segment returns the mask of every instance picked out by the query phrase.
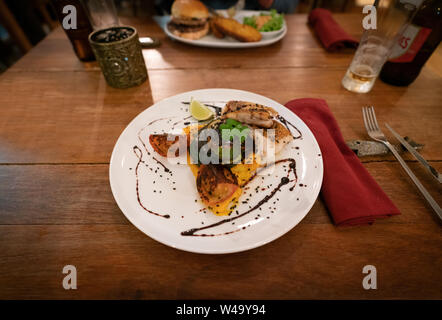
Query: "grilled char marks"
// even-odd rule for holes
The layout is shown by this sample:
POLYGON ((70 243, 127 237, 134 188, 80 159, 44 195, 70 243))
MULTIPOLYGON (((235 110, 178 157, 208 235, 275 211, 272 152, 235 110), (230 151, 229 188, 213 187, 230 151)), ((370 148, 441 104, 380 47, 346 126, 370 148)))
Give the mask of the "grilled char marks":
POLYGON ((215 205, 224 201, 227 199, 239 188, 237 178, 227 167, 220 165, 201 165, 199 169, 197 179, 196 181, 199 194, 203 202, 209 205, 215 205))
POLYGON ((255 103, 243 101, 236 101, 232 100, 227 102, 223 110, 223 114, 228 112, 235 111, 246 108, 258 111, 264 111, 269 113, 271 115, 276 117, 277 113, 273 108, 262 105, 255 103))
MULTIPOLYGON (((168 140, 168 134, 151 134, 149 137, 149 142, 153 149, 159 154, 164 157, 168 157, 168 151, 171 146, 177 142, 179 142, 179 137, 180 136, 176 135, 173 141, 168 140)), ((175 156, 178 157, 179 155, 179 149, 177 148, 175 152, 175 156)))
POLYGON ((273 118, 278 114, 275 110, 269 107, 254 103, 242 101, 229 101, 224 108, 222 113, 223 117, 228 118, 234 119, 241 122, 265 128, 271 128, 273 125, 273 118))

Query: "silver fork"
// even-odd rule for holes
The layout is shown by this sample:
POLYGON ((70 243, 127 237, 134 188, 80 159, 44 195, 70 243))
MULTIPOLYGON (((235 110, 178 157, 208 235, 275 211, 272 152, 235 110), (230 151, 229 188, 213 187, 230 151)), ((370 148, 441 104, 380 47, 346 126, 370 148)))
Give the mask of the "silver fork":
POLYGON ((373 106, 368 107, 363 107, 362 110, 364 122, 368 135, 374 140, 384 144, 391 152, 396 158, 422 194, 439 217, 442 221, 442 210, 436 202, 414 174, 403 159, 392 145, 388 141, 383 133, 380 129, 376 118, 375 113, 373 106))

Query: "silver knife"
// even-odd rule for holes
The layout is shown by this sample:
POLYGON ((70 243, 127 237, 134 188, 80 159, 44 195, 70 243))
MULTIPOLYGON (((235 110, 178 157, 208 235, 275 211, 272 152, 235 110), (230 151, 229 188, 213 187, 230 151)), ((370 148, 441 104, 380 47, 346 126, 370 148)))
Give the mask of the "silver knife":
POLYGON ((232 18, 236 15, 237 11, 240 11, 244 9, 245 5, 245 0, 238 0, 236 4, 231 7, 227 9, 227 13, 230 18, 232 18))
POLYGON ((440 173, 435 169, 406 141, 396 132, 386 123, 385 124, 386 126, 400 143, 422 164, 431 174, 439 183, 442 183, 442 178, 440 173))

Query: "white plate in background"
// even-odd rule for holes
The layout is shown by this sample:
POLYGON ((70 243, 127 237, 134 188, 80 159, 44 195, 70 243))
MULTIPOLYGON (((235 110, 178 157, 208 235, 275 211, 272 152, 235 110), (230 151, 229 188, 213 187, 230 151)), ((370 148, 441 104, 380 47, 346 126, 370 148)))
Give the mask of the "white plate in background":
MULTIPOLYGON (((217 38, 211 33, 197 40, 190 40, 179 37, 171 33, 167 28, 167 24, 170 20, 170 16, 155 19, 165 31, 165 32, 171 39, 192 45, 204 47, 225 48, 251 48, 267 46, 277 42, 285 36, 287 32, 287 27, 285 21, 282 29, 263 36, 261 40, 257 42, 239 42, 239 41, 227 36, 222 39, 217 38)), ((242 23, 243 17, 247 16, 258 15, 262 12, 265 13, 269 13, 269 11, 264 11, 242 10, 237 13, 235 19, 242 23)), ((225 10, 216 10, 225 16, 227 15, 225 10)), ((264 35, 264 32, 260 33, 264 35)))

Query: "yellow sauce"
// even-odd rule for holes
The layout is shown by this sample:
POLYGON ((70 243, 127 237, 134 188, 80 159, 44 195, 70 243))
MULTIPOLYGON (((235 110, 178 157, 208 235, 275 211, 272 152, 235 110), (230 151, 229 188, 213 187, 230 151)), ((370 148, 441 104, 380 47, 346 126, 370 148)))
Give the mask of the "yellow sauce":
MULTIPOLYGON (((259 165, 254 157, 252 164, 248 164, 240 163, 236 165, 231 168, 231 172, 237 177, 238 183, 240 187, 228 198, 224 202, 219 203, 215 206, 208 206, 208 209, 212 211, 215 214, 221 216, 229 215, 235 208, 237 204, 242 193, 241 187, 254 175, 259 165)), ((190 159, 190 155, 188 152, 187 158, 187 162, 192 173, 196 178, 198 175, 199 169, 198 165, 191 163, 190 159)), ((190 131, 190 127, 186 127, 182 130, 186 133, 185 134, 189 135, 190 131)))
POLYGON ((250 178, 254 175, 256 171, 259 166, 257 162, 253 161, 252 163, 248 164, 239 163, 231 168, 231 172, 237 177, 238 183, 240 187, 250 180, 250 178))

